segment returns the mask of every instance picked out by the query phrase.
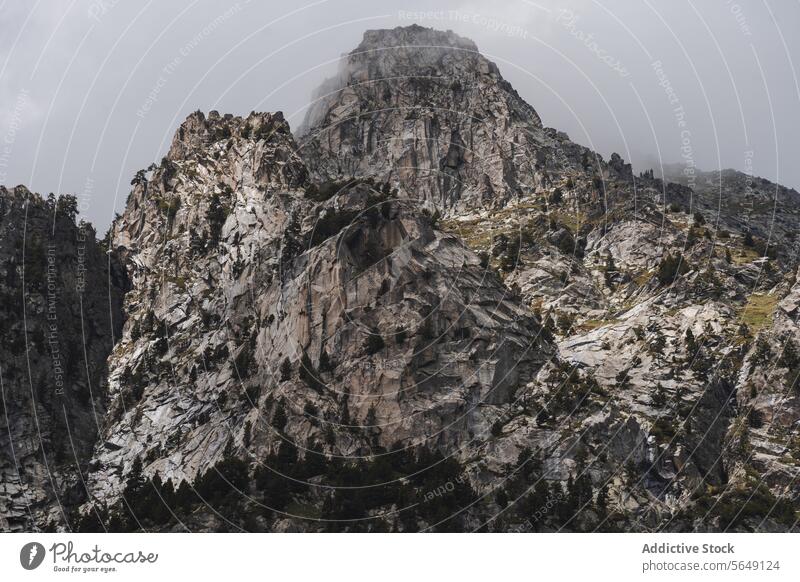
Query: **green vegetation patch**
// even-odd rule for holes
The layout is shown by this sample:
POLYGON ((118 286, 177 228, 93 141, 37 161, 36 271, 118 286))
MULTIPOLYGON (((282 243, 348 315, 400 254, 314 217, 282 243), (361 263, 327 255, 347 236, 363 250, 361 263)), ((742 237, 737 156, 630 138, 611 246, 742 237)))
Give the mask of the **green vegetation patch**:
POLYGON ((767 327, 772 324, 773 315, 778 299, 776 295, 752 293, 749 297, 747 302, 744 306, 739 314, 742 322, 746 324, 751 331, 755 332, 762 328, 767 327))

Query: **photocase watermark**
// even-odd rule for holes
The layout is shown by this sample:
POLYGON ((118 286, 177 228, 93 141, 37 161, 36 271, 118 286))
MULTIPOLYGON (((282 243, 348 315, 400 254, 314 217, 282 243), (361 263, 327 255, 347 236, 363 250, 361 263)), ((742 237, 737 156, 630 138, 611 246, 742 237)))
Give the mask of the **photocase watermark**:
POLYGON ((140 551, 107 551, 96 544, 88 550, 76 550, 74 543, 70 541, 65 543, 56 542, 47 551, 41 543, 35 542, 26 543, 20 550, 20 565, 26 570, 33 570, 41 566, 49 552, 52 559, 52 568, 54 572, 69 573, 109 573, 118 571, 118 565, 136 565, 155 564, 159 558, 159 553, 140 551))
POLYGON ((250 4, 249 0, 242 2, 237 2, 208 23, 184 44, 168 63, 162 67, 158 77, 141 106, 137 109, 136 114, 140 119, 144 119, 147 114, 158 101, 161 92, 186 58, 221 26, 227 21, 242 10, 244 5, 250 4))
POLYGON ((694 188, 696 184, 697 174, 697 169, 693 153, 692 138, 692 134, 688 126, 686 112, 676 92, 664 70, 662 62, 659 59, 650 64, 658 80, 658 84, 663 88, 671 107, 678 128, 680 132, 680 148, 681 156, 684 166, 682 172, 687 179, 687 184, 690 188, 694 188))
POLYGON ((745 226, 749 228, 753 213, 755 209, 754 194, 754 173, 753 166, 754 150, 746 150, 744 153, 744 165, 745 185, 745 198, 741 205, 742 209, 743 219, 745 226))
POLYGON ((565 497, 565 493, 558 493, 558 494, 548 497, 547 501, 541 506, 529 517, 525 521, 518 525, 507 529, 508 533, 524 533, 533 531, 536 524, 552 512, 565 497))
POLYGON ((64 391, 64 369, 60 347, 57 314, 57 291, 58 287, 57 274, 57 249, 55 243, 49 243, 47 250, 46 293, 46 317, 47 321, 46 330, 46 338, 49 348, 54 377, 56 395, 62 395, 64 391))
POLYGON ((493 32, 512 37, 527 39, 530 33, 524 27, 474 12, 465 12, 457 10, 405 11, 407 10, 399 10, 397 16, 399 20, 412 20, 417 22, 430 21, 458 22, 475 24, 493 32))
POLYGON ((10 161, 14 143, 16 142, 17 134, 21 127, 23 112, 28 103, 30 92, 26 89, 22 89, 18 94, 9 121, 7 130, 0 149, 0 184, 7 183, 7 171, 10 161))
POLYGON ((87 13, 88 17, 98 22, 100 22, 104 16, 120 2, 120 0, 95 0, 88 6, 87 13))
POLYGON ((622 77, 628 77, 630 73, 620 60, 611 55, 603 48, 598 43, 595 39, 593 33, 588 33, 578 27, 577 24, 580 17, 569 9, 561 9, 556 19, 556 23, 561 23, 562 26, 569 31, 571 35, 579 41, 602 62, 622 77))
POLYGON ((425 492, 423 496, 423 502, 429 502, 437 498, 443 497, 449 493, 455 491, 457 485, 460 485, 468 483, 468 478, 464 473, 455 478, 435 488, 435 489, 425 492))
POLYGON ((726 4, 729 8, 730 13, 732 14, 738 26, 741 33, 745 36, 752 36, 752 32, 742 9, 740 5, 732 0, 726 0, 726 4))
MULTIPOLYGON (((86 280, 87 270, 86 263, 87 241, 94 236, 88 233, 88 224, 82 219, 78 224, 77 243, 76 287, 78 293, 83 293, 86 288, 86 280)), ((94 181, 92 177, 87 177, 82 194, 79 196, 78 205, 79 212, 84 213, 89 209, 94 189, 94 181)))
POLYGON ((26 570, 34 570, 40 566, 44 559, 46 554, 44 546, 37 542, 30 542, 23 546, 20 552, 20 565, 26 570))
POLYGON ((390 359, 380 360, 375 362, 368 360, 360 363, 359 367, 366 370, 382 371, 383 370, 404 370, 407 366, 406 360, 397 358, 398 359, 390 359))

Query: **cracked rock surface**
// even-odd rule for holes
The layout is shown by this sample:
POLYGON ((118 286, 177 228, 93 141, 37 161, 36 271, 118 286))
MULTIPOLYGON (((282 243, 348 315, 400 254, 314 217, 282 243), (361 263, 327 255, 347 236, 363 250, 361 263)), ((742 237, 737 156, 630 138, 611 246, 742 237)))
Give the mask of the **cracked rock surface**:
MULTIPOLYGON (((8 429, 0 442, 1 528, 247 531, 784 531, 795 528, 800 466, 800 345, 796 191, 731 171, 704 174, 692 185, 673 173, 660 180, 651 171, 636 175, 616 153, 607 160, 548 127, 468 38, 412 25, 368 32, 357 49, 345 56, 338 76, 323 85, 296 137, 280 112, 241 116, 194 113, 178 129, 165 159, 136 174, 126 206, 101 245, 91 235, 83 313, 58 314, 66 342, 87 348, 88 374, 69 375, 67 408, 52 394, 45 351, 30 362, 42 387, 31 393, 25 369, 25 346, 35 332, 21 333, 20 231, 16 230, 27 199, 29 231, 44 235, 49 203, 20 189, 1 191, 5 279, 3 377, 8 429), (77 449, 48 479, 44 459, 58 458, 65 410, 77 449), (48 437, 38 440, 29 423, 35 406, 48 437), (26 469, 17 471, 10 459, 12 442, 26 469), (752 208, 751 221, 741 221, 741 208, 752 208)), ((75 253, 75 218, 63 210, 55 225, 66 267, 75 253)), ((25 287, 27 326, 47 309, 42 291, 25 287)), ((80 304, 65 273, 63 302, 80 304)))

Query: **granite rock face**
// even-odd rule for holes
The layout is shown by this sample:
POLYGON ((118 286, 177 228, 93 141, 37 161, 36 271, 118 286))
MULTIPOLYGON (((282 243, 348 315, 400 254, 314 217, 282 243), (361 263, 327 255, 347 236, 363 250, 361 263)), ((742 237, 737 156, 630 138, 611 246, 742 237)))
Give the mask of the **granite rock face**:
MULTIPOLYGON (((753 381, 752 361, 771 341, 773 355, 792 333, 784 327, 775 331, 782 310, 775 307, 794 279, 796 266, 797 192, 735 171, 709 173, 669 168, 666 182, 647 172, 637 176, 616 153, 607 161, 556 131, 544 128, 538 115, 500 77, 496 66, 476 54, 473 44, 453 34, 411 27, 366 35, 361 45, 346 57, 339 76, 324 86, 310 111, 300 140, 313 175, 340 178, 373 176, 390 181, 404 195, 444 215, 446 229, 461 238, 500 271, 507 286, 547 323, 558 339, 559 356, 596 380, 599 391, 567 414, 570 426, 550 430, 540 422, 533 435, 516 424, 498 438, 512 443, 508 458, 527 446, 540 446, 552 476, 591 474, 594 484, 607 486, 625 511, 635 513, 639 527, 685 528, 706 527, 774 528, 775 515, 782 512, 783 527, 793 524, 781 500, 796 500, 799 493, 795 479, 797 405, 792 344, 787 368, 753 381), (621 418, 634 435, 618 453, 627 478, 609 465, 607 449, 617 428, 606 419, 621 418), (745 499, 763 501, 780 509, 751 520, 749 506, 730 518, 729 508, 745 499), (781 407, 791 429, 764 424, 754 402, 781 407), (574 446, 574 423, 591 422, 593 439, 584 438, 585 450, 574 446), (755 397, 761 386, 775 383, 783 398, 755 397), (764 445, 764 430, 782 444, 764 445), (709 503, 704 489, 715 491, 709 503)), ((551 413, 553 394, 539 386, 531 386, 528 411, 538 419, 551 413)))
POLYGON ((800 217, 800 192, 754 175, 730 169, 711 171, 688 170, 674 165, 669 165, 664 168, 665 179, 689 187, 694 195, 693 202, 698 210, 719 215, 721 228, 746 232, 765 241, 769 240, 777 253, 797 262, 798 254, 797 224, 800 217))
POLYGON ((123 326, 122 295, 128 283, 117 261, 95 239, 95 231, 88 223, 75 224, 76 199, 69 197, 44 199, 21 186, 10 190, 0 187, 0 245, 2 341, 0 348, 2 395, 0 402, 0 531, 28 531, 51 522, 66 523, 68 513, 87 497, 82 481, 106 410, 106 359, 123 326))
POLYGON ((192 480, 221 460, 232 442, 236 455, 259 457, 277 449, 283 437, 300 443, 328 441, 321 452, 342 455, 365 455, 374 446, 411 445, 432 440, 459 455, 473 437, 487 431, 495 408, 511 403, 518 387, 531 380, 555 349, 543 338, 536 318, 511 297, 499 278, 485 273, 479 258, 455 237, 433 229, 430 220, 407 201, 386 195, 367 182, 349 187, 319 204, 309 202, 304 168, 285 123, 279 115, 257 114, 244 119, 191 115, 178 132, 165 162, 135 187, 125 212, 112 229, 112 245, 125 259, 134 286, 126 297, 127 322, 123 336, 109 359, 110 407, 88 482, 93 498, 105 501, 117 496, 136 457, 146 459, 145 472, 175 481, 192 480), (271 424, 278 402, 285 410, 287 422, 280 438, 271 424), (302 379, 304 365, 319 378, 316 382, 302 379), (194 147, 200 134, 203 148, 194 147), (291 372, 280 372, 285 361, 291 372))
MULTIPOLYGON (((127 290, 117 324, 125 327, 96 350, 99 428, 82 430, 81 464, 84 486, 70 503, 71 523, 56 515, 52 498, 40 493, 42 510, 26 523, 17 516, 3 526, 127 530, 278 531, 655 531, 788 530, 796 527, 800 415, 799 288, 795 247, 796 192, 723 171, 719 194, 727 204, 715 204, 712 175, 683 184, 654 178, 652 170, 636 176, 617 153, 606 159, 547 127, 471 42, 452 33, 414 26, 367 32, 361 45, 345 57, 339 76, 323 85, 296 140, 280 112, 242 116, 194 113, 178 129, 166 158, 137 174, 126 207, 106 237, 112 273, 121 273, 112 298, 127 290), (770 232, 766 204, 773 189, 775 229, 770 232), (742 205, 754 207, 748 220, 740 219, 742 205)), ((18 514, 20 489, 7 470, 1 483, 18 514)), ((21 399, 14 420, 26 414, 21 399)), ((75 413, 85 425, 85 406, 75 413)))
POLYGON ((496 207, 549 180, 549 174, 568 161, 558 155, 557 146, 565 136, 544 129, 537 114, 502 77, 496 65, 480 54, 473 42, 450 32, 442 32, 417 26, 367 32, 361 44, 343 60, 338 76, 322 85, 301 131, 301 152, 313 174, 318 180, 367 175, 389 182, 410 198, 446 213, 467 209, 496 207))

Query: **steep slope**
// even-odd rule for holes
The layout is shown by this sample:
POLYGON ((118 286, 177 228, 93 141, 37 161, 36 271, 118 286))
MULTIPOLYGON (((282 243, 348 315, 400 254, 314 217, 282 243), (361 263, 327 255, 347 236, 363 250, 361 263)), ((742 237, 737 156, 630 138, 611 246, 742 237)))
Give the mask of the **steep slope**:
MULTIPOLYGON (((163 164, 140 175, 123 216, 114 224, 110 240, 130 270, 133 288, 126 298, 127 321, 123 337, 108 360, 111 403, 89 478, 90 495, 98 505, 113 506, 130 487, 131 473, 197 486, 222 463, 240 462, 277 473, 281 451, 290 446, 302 463, 368 458, 422 447, 464 462, 481 445, 495 419, 504 413, 555 351, 536 320, 456 237, 438 231, 429 216, 370 180, 339 186, 310 184, 285 120, 278 114, 252 114, 246 118, 212 115, 195 114, 183 123, 163 164)), ((272 509, 291 514, 279 500, 264 500, 272 509)), ((289 491, 289 476, 276 474, 275 480, 289 491)))
POLYGON ((308 112, 301 134, 302 154, 315 178, 326 179, 372 176, 381 181, 388 181, 410 198, 426 202, 444 213, 495 207, 549 184, 553 175, 566 176, 573 168, 596 164, 589 151, 568 141, 565 135, 543 127, 537 114, 501 76, 496 65, 481 55, 473 42, 455 34, 414 26, 366 32, 362 43, 344 59, 337 77, 324 83, 308 112))
POLYGON ((72 196, 44 199, 20 186, 10 191, 0 186, 0 317, 2 321, 0 423, 0 531, 21 531, 46 526, 68 528, 69 513, 86 498, 82 483, 106 403, 106 358, 121 331, 123 320, 121 306, 126 280, 113 255, 106 255, 90 224, 75 223, 76 201, 72 196))
POLYGON ((704 180, 694 188, 633 172, 616 153, 608 160, 546 127, 472 42, 453 34, 412 26, 367 32, 361 45, 346 57, 339 76, 322 86, 297 142, 280 113, 252 113, 246 117, 193 114, 178 129, 166 158, 136 175, 125 210, 112 226, 108 243, 130 276, 122 335, 108 359, 108 405, 86 477, 88 499, 73 526, 83 530, 318 531, 594 531, 788 530, 797 527, 798 473, 798 290, 793 235, 796 192, 778 188, 774 229, 769 222, 767 185, 753 195, 726 177, 716 195, 704 180), (738 219, 738 208, 751 202, 756 209, 748 222, 738 219))
MULTIPOLYGON (((594 408, 558 410, 551 393, 532 390, 533 407, 558 420, 549 433, 519 438, 525 431, 503 429, 501 438, 522 446, 541 447, 548 481, 591 473, 594 486, 606 490, 619 510, 645 528, 783 528, 794 525, 792 505, 800 492, 794 479, 796 444, 791 429, 774 436, 768 475, 763 475, 768 447, 762 445, 758 454, 741 456, 740 443, 759 436, 760 416, 749 412, 753 383, 745 380, 754 353, 763 354, 776 303, 789 291, 796 269, 797 192, 729 172, 716 177, 702 172, 692 185, 655 179, 650 171, 636 177, 616 153, 607 161, 556 131, 543 128, 539 117, 506 85, 495 66, 478 54, 473 43, 455 35, 415 26, 367 33, 361 45, 346 58, 339 77, 323 87, 307 118, 302 152, 314 174, 330 177, 373 176, 392 181, 402 196, 424 201, 448 219, 443 224, 501 272, 506 284, 543 318, 548 329, 558 337, 561 356, 588 374, 608 400, 599 414, 594 408), (627 417, 635 435, 621 449, 625 471, 605 471, 606 445, 615 432, 602 427, 586 451, 553 444, 574 441, 577 425, 601 426, 615 416, 627 417)), ((797 419, 792 376, 784 371, 771 377, 785 398, 758 400, 781 408, 783 419, 797 419)))
POLYGON ((800 242, 797 236, 797 226, 800 219, 800 194, 795 190, 756 176, 731 169, 712 171, 695 171, 688 175, 675 165, 667 165, 664 169, 665 179, 685 185, 691 184, 694 196, 692 201, 696 207, 709 217, 709 221, 719 228, 747 233, 760 243, 757 249, 761 255, 766 254, 768 242, 770 255, 784 257, 797 263, 800 242))

